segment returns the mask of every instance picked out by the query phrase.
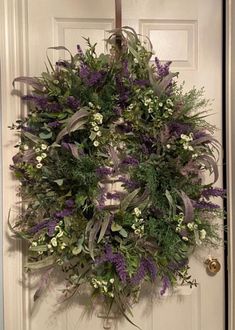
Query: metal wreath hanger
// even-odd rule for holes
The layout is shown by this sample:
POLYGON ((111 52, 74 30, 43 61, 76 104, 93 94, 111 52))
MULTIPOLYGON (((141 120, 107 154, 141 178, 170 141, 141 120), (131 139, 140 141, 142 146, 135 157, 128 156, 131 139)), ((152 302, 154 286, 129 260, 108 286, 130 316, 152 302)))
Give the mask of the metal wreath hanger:
MULTIPOLYGON (((115 0, 115 28, 117 29, 121 29, 122 25, 122 0, 115 0)), ((116 45, 117 45, 120 50, 122 46, 122 41, 121 34, 117 33, 116 38, 116 45)))

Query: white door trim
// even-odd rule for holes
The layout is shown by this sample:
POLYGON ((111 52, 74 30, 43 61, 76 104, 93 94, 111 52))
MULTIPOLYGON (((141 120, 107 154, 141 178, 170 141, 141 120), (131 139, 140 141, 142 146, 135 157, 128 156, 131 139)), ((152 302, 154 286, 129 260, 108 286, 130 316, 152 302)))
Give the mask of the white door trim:
MULTIPOLYGON (((0 94, 1 118, 2 146, 4 151, 4 155, 2 164, 3 194, 2 198, 3 208, 2 214, 3 224, 3 259, 4 307, 4 330, 27 330, 29 329, 27 312, 24 307, 28 298, 22 285, 22 280, 24 276, 23 269, 22 245, 20 240, 11 240, 9 234, 9 229, 7 223, 8 211, 17 201, 16 191, 17 187, 10 179, 9 167, 14 151, 12 148, 8 148, 9 141, 16 141, 17 139, 7 126, 14 122, 22 114, 23 110, 19 98, 15 96, 9 95, 9 89, 14 78, 21 75, 27 75, 27 56, 28 52, 27 37, 28 33, 27 28, 27 0, 0 0, 0 47, 1 51, 0 56, 0 86, 1 90, 0 94)), ((229 330, 235 330, 235 286, 234 282, 235 278, 235 263, 233 260, 235 253, 235 226, 232 221, 235 216, 235 172, 235 128, 233 133, 232 128, 235 127, 235 113, 231 111, 235 108, 235 94, 232 92, 235 87, 235 21, 232 21, 232 17, 235 17, 235 3, 231 0, 227 0, 226 17, 227 40, 226 57, 227 66, 226 69, 226 81, 227 125, 226 129, 227 149, 227 178, 228 200, 228 235, 229 239, 228 250, 229 295, 228 299, 229 311, 229 330)))
POLYGON ((27 54, 28 52, 26 43, 27 37, 26 25, 27 11, 27 0, 0 0, 0 44, 1 54, 0 52, 1 67, 0 71, 1 75, 1 94, 1 116, 2 120, 1 124, 3 159, 2 164, 3 192, 2 201, 3 207, 2 211, 3 227, 3 280, 4 294, 3 298, 4 306, 4 330, 24 330, 28 329, 26 322, 28 319, 25 309, 26 290, 23 289, 22 280, 24 275, 23 268, 22 243, 20 240, 12 239, 9 234, 9 230, 7 222, 8 212, 12 205, 16 205, 17 199, 16 190, 17 192, 17 183, 12 180, 9 168, 14 151, 12 146, 19 138, 14 135, 8 128, 22 113, 22 106, 19 97, 10 95, 9 91, 11 88, 14 77, 27 74, 27 54))
POLYGON ((235 17, 235 4, 233 0, 227 0, 226 4, 226 67, 226 135, 227 153, 226 157, 227 177, 227 193, 228 197, 227 201, 228 233, 228 288, 229 324, 229 330, 235 330, 235 264, 234 260, 235 250, 235 226, 233 222, 235 215, 235 142, 235 115, 234 111, 235 107, 235 93, 234 95, 235 81, 235 22, 233 18, 235 17))

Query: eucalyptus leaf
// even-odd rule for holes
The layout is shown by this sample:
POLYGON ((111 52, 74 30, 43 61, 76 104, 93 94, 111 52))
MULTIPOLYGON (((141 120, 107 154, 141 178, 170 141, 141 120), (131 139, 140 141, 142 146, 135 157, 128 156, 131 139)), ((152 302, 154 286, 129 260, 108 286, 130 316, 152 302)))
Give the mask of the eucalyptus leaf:
POLYGON ((113 222, 111 226, 111 230, 114 232, 119 231, 122 229, 122 226, 114 222, 113 222))

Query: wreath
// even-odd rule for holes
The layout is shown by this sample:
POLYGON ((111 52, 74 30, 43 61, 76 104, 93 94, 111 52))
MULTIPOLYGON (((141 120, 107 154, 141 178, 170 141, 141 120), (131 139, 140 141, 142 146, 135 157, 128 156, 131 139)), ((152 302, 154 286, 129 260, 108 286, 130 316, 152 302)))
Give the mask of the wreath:
POLYGON ((15 81, 27 83, 32 89, 21 99, 29 104, 28 115, 18 121, 10 127, 20 134, 21 140, 16 146, 19 150, 13 158, 11 169, 21 184, 19 193, 23 203, 22 211, 11 228, 16 234, 28 242, 28 261, 25 267, 29 270, 45 269, 44 278, 34 296, 35 301, 40 295, 46 280, 54 270, 65 273, 66 281, 64 295, 68 297, 79 291, 81 286, 88 284, 92 291, 91 298, 102 296, 102 304, 115 304, 129 321, 128 311, 134 302, 138 301, 139 294, 145 282, 152 282, 159 287, 159 292, 162 296, 168 288, 181 284, 198 285, 189 274, 189 257, 196 247, 210 244, 217 245, 219 239, 218 226, 214 220, 221 216, 220 206, 211 201, 211 197, 224 197, 224 190, 213 186, 219 177, 216 161, 219 144, 213 136, 215 128, 205 120, 208 102, 204 97, 204 91, 193 89, 185 93, 182 85, 177 85, 176 78, 178 74, 169 71, 170 62, 161 63, 156 56, 154 65, 151 61, 153 53, 148 40, 142 41, 133 29, 127 27, 112 32, 107 42, 109 53, 97 55, 94 45, 87 39, 88 48, 84 52, 78 44, 75 57, 64 47, 53 47, 57 50, 67 50, 71 60, 59 60, 54 67, 48 58, 47 72, 43 72, 39 78, 19 77, 15 81), (203 176, 208 171, 212 182, 207 184, 203 176), (121 38, 122 47, 115 41, 121 38))

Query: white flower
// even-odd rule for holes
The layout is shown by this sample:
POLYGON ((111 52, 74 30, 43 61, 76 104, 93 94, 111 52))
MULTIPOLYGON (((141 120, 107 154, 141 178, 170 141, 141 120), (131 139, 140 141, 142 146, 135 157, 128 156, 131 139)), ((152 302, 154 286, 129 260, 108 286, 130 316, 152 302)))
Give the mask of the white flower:
POLYGON ((166 146, 167 149, 170 149, 171 147, 170 143, 169 145, 168 143, 166 146))
POLYGON ((136 63, 138 63, 138 59, 136 58, 134 58, 134 63, 138 64, 136 63))
POLYGON ((99 113, 95 113, 97 114, 94 114, 93 119, 94 117, 94 120, 100 124, 102 124, 103 120, 103 115, 99 113))
POLYGON ((196 153, 192 155, 192 158, 195 159, 198 157, 198 154, 196 153))
POLYGON ((139 217, 141 214, 141 210, 140 209, 136 207, 135 209, 134 207, 134 212, 137 217, 139 217))
POLYGON ((188 145, 187 144, 183 144, 183 148, 186 150, 188 150, 188 145))
POLYGON ((41 162, 40 164, 39 162, 36 166, 36 168, 40 169, 42 166, 41 162))
POLYGON ((159 107, 162 107, 163 105, 163 103, 161 101, 159 104, 159 107))
POLYGON ((182 240, 187 241, 189 240, 188 237, 184 236, 183 235, 182 240))
POLYGON ((36 159, 39 163, 40 162, 42 161, 42 157, 41 156, 37 156, 36 159))
POLYGON ((109 296, 113 298, 114 296, 115 295, 111 292, 109 292, 109 296))
POLYGON ((52 245, 51 244, 47 244, 47 248, 50 249, 52 248, 52 245))
POLYGON ((41 149, 40 148, 36 148, 35 151, 37 153, 41 151, 41 149))
POLYGON ((94 127, 97 125, 96 122, 91 122, 91 125, 94 127))
POLYGON ((109 280, 112 285, 114 282, 114 278, 112 278, 109 280))
POLYGON ((200 229, 199 235, 201 240, 204 240, 207 234, 206 230, 202 229, 201 231, 200 229))
POLYGON ((91 102, 88 103, 88 104, 90 108, 94 108, 94 104, 91 102))
POLYGON ((42 153, 41 156, 42 158, 46 158, 47 156, 47 154, 46 153, 42 153))
POLYGON ((95 134, 99 137, 102 135, 101 131, 99 131, 95 134))
POLYGON ((182 140, 188 141, 188 136, 184 134, 181 134, 180 136, 182 140))
POLYGON ((62 237, 64 233, 61 229, 58 234, 57 233, 56 237, 62 237))
POLYGON ((108 290, 108 289, 105 285, 103 288, 104 292, 107 292, 108 290))
POLYGON ((96 132, 100 131, 99 130, 99 128, 100 127, 96 126, 92 129, 96 132))
POLYGON ((99 146, 99 142, 98 141, 94 141, 93 144, 96 148, 97 147, 99 146))
POLYGON ((52 246, 56 247, 57 245, 57 241, 56 237, 53 237, 51 240, 51 242, 52 246))
POLYGON ((43 144, 41 144, 41 148, 42 150, 46 150, 47 149, 47 145, 43 144))
POLYGON ((187 226, 190 230, 193 230, 194 228, 194 224, 191 222, 192 223, 188 223, 187 226))
POLYGON ((23 150, 25 150, 25 151, 29 149, 28 145, 23 145, 23 150))
POLYGON ((65 243, 62 243, 60 247, 62 251, 64 248, 65 250, 66 244, 65 243))
POLYGON ((135 230, 136 229, 136 225, 134 224, 132 224, 131 228, 135 230))
POLYGON ((38 245, 37 242, 32 242, 32 244, 31 245, 35 247, 36 246, 38 245))
POLYGON ((188 150, 193 151, 194 149, 192 146, 188 146, 188 150))
POLYGON ((152 113, 153 111, 153 109, 152 108, 148 108, 148 113, 152 113))

